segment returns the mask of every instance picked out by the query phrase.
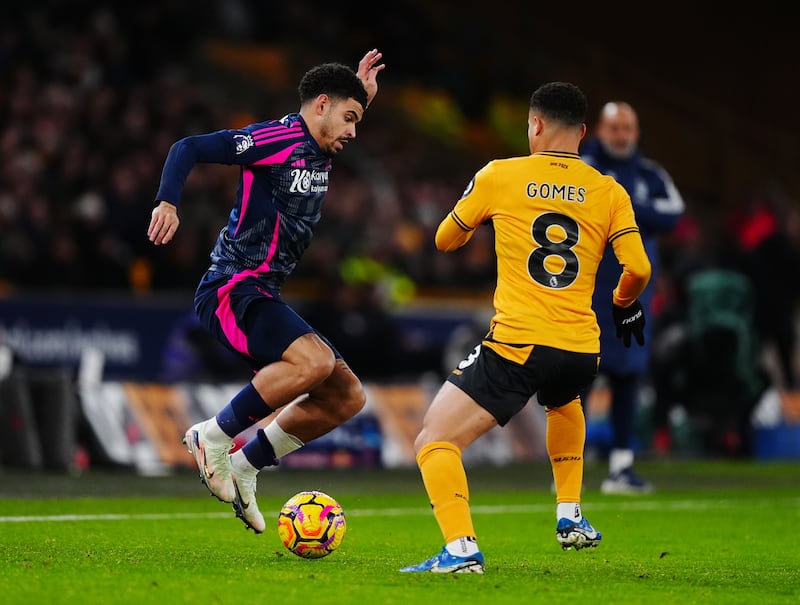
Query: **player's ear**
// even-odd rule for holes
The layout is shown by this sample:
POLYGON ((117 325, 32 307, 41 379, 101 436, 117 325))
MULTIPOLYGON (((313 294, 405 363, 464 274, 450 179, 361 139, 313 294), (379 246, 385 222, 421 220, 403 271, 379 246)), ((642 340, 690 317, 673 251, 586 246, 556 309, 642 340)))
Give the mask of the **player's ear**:
POLYGON ((531 120, 532 132, 538 136, 542 131, 543 127, 543 123, 538 115, 532 115, 531 120))
POLYGON ((327 94, 323 93, 318 96, 314 102, 314 110, 317 115, 323 115, 328 108, 328 106, 331 102, 330 98, 327 94))

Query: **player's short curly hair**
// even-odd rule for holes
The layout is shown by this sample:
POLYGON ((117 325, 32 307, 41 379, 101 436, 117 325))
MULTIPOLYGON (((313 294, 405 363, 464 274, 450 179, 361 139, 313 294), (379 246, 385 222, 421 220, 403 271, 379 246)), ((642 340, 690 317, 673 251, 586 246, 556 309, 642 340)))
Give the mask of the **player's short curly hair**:
POLYGON ((580 88, 573 84, 565 82, 550 82, 540 86, 531 96, 530 105, 530 110, 539 112, 543 115, 559 121, 568 126, 579 126, 585 122, 588 104, 586 96, 580 88))
POLYGON ((345 99, 352 98, 361 104, 363 108, 367 107, 368 96, 363 84, 354 71, 346 65, 339 63, 325 63, 312 68, 303 76, 299 84, 298 89, 301 104, 313 99, 322 94, 327 94, 330 98, 345 99))

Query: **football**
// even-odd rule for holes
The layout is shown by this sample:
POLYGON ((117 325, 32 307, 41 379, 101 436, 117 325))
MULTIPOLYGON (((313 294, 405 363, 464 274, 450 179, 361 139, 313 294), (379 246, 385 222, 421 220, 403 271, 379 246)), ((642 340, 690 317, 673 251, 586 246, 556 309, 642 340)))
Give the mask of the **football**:
POLYGON ((334 498, 320 491, 302 491, 290 498, 282 507, 278 519, 278 534, 285 547, 300 558, 317 559, 329 555, 341 545, 346 532, 346 521, 342 507, 334 498))

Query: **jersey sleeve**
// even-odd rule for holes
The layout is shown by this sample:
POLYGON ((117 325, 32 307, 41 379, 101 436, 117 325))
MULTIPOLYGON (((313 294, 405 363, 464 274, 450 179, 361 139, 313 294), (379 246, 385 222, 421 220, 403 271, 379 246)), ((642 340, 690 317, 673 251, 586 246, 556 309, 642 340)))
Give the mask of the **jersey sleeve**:
POLYGON ((611 233, 609 240, 622 270, 618 283, 613 292, 613 304, 623 307, 628 307, 639 297, 648 284, 651 274, 651 265, 644 246, 635 218, 630 198, 619 186, 612 210, 611 233))
POLYGON ((249 126, 238 130, 227 129, 205 134, 186 137, 173 144, 167 156, 162 172, 161 181, 156 200, 164 200, 178 206, 185 181, 193 167, 199 163, 212 163, 230 165, 256 165, 280 163, 290 156, 292 151, 307 138, 300 124, 294 124, 288 127, 278 122, 268 122, 249 126))
POLYGON ((185 181, 193 167, 199 162, 216 163, 229 163, 229 139, 221 131, 213 133, 186 137, 177 141, 171 146, 163 167, 160 185, 156 197, 157 201, 167 201, 174 205, 179 206, 182 191, 185 181))
POLYGON ((435 242, 437 249, 446 253, 457 249, 467 243, 474 233, 475 229, 491 217, 490 197, 486 194, 491 191, 491 163, 476 174, 470 181, 460 199, 440 224, 435 235, 435 242))

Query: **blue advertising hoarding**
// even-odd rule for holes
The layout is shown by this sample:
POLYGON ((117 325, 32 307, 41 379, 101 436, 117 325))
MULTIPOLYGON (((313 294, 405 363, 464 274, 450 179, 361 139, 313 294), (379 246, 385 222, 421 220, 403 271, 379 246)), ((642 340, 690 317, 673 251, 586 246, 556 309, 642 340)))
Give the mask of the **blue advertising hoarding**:
MULTIPOLYGON (((90 349, 99 351, 104 358, 103 377, 110 380, 176 381, 239 378, 242 372, 230 359, 230 353, 211 340, 197 322, 193 311, 191 294, 171 297, 99 296, 47 293, 0 298, 0 345, 8 346, 23 365, 38 367, 78 368, 83 351, 90 349), (189 339, 204 338, 203 347, 214 350, 204 362, 216 366, 214 375, 198 370, 199 361, 191 359, 189 339)), ((428 371, 441 372, 444 352, 455 330, 474 321, 474 312, 461 310, 447 311, 425 309, 407 309, 391 314, 397 336, 395 342, 384 344, 397 350, 397 371, 409 376, 428 371)), ((296 308, 303 314, 303 304, 297 304, 296 308)))
POLYGON ((191 301, 139 301, 135 299, 72 297, 49 294, 40 296, 13 297, 0 299, 0 343, 11 348, 21 363, 31 366, 52 366, 77 368, 83 351, 88 348, 100 351, 105 359, 104 376, 111 379, 152 379, 160 375, 166 343, 180 319, 192 312, 191 301))

